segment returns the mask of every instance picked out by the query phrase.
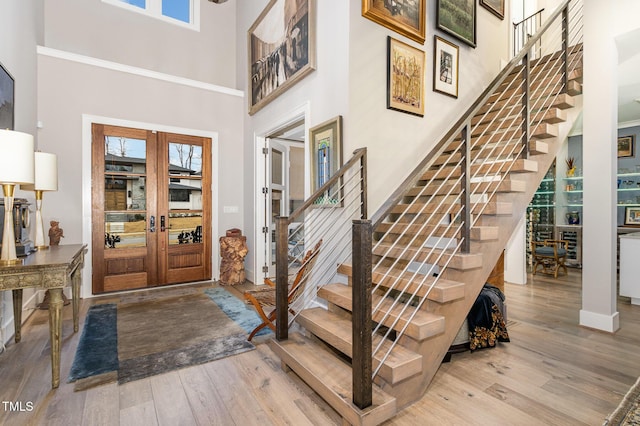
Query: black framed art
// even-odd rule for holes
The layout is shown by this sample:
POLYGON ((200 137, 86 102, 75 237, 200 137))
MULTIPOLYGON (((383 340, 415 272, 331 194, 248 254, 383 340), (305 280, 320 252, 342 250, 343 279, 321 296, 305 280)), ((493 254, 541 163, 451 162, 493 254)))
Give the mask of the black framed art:
POLYGON ((15 119, 14 116, 14 104, 15 100, 14 79, 4 66, 0 62, 0 129, 14 130, 15 119))
POLYGON ((476 48, 476 4, 475 0, 438 0, 437 7, 437 28, 453 36, 472 47, 476 48))

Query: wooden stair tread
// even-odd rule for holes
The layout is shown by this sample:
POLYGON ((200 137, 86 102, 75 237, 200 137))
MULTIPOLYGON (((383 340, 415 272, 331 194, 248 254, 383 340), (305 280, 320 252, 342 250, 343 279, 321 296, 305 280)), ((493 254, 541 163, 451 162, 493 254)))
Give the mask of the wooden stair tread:
POLYGON ((298 333, 289 333, 289 339, 284 341, 270 340, 269 344, 271 348, 289 368, 290 368, 316 392, 324 399, 346 420, 353 425, 377 425, 393 417, 397 413, 396 399, 383 391, 374 384, 373 389, 373 405, 363 410, 361 410, 352 403, 352 371, 350 366, 325 349, 321 345, 303 337, 298 333))
MULTIPOLYGON (((450 280, 440 277, 429 294, 427 295, 428 288, 434 283, 436 277, 427 277, 423 274, 406 273, 404 276, 399 276, 387 267, 379 266, 372 271, 372 282, 377 285, 387 288, 394 285, 396 289, 404 289, 406 286, 406 292, 416 294, 420 297, 426 297, 430 300, 435 302, 444 303, 456 300, 464 297, 464 283, 450 280)), ((338 266, 338 272, 350 277, 352 274, 352 265, 348 263, 343 263, 338 266)))
MULTIPOLYGON (((372 306, 376 306, 380 303, 380 309, 373 313, 373 320, 379 322, 388 327, 392 327, 398 331, 402 329, 409 320, 412 313, 413 309, 409 308, 402 314, 400 312, 405 305, 401 303, 392 306, 394 300, 374 294, 372 296, 372 306), (397 318, 397 324, 393 325, 397 318)), ((439 334, 444 331, 444 317, 421 310, 419 310, 411 320, 405 331, 406 335, 420 341, 439 334)), ((349 311, 352 309, 352 300, 351 287, 341 284, 329 284, 318 289, 318 296, 328 301, 349 311)))
MULTIPOLYGON (((471 187, 473 191, 480 192, 495 192, 499 193, 518 192, 526 192, 526 182, 518 180, 510 179, 508 177, 501 181, 495 180, 491 181, 487 180, 483 181, 480 180, 471 182, 471 187)), ((436 194, 449 193, 452 187, 456 186, 460 188, 460 184, 444 183, 441 188, 434 188, 434 186, 416 186, 409 189, 405 195, 410 197, 423 196, 430 196, 436 194)))
MULTIPOLYGON (((516 159, 511 166, 510 162, 502 161, 476 165, 471 165, 471 176, 504 173, 513 173, 534 172, 538 172, 537 161, 529 159, 516 159)), ((446 166, 429 170, 422 174, 421 180, 426 181, 433 179, 448 179, 460 177, 462 175, 462 171, 460 167, 446 166)))
MULTIPOLYGON (((323 308, 318 307, 302 310, 296 321, 313 334, 351 358, 353 345, 352 322, 348 319, 331 312, 323 308)), ((422 366, 422 356, 400 345, 395 346, 381 367, 378 374, 387 382, 393 384, 420 373, 422 366)), ((373 349, 381 342, 381 348, 373 356, 374 361, 373 368, 375 370, 393 343, 379 335, 373 335, 373 349)))
MULTIPOLYGON (((512 148, 522 146, 522 141, 520 137, 519 139, 498 142, 497 140, 492 142, 474 143, 471 147, 471 154, 473 158, 479 157, 483 157, 483 151, 487 153, 495 152, 499 152, 504 149, 504 152, 511 152, 516 151, 512 148), (481 151, 477 154, 475 153, 481 151)), ((442 154, 434 163, 434 165, 451 163, 453 161, 458 162, 461 157, 460 150, 460 141, 454 141, 446 147, 442 154), (454 158, 450 159, 448 158, 452 152, 455 152, 454 158)), ((549 148, 548 143, 540 140, 531 140, 529 143, 529 150, 532 155, 545 154, 549 152, 549 148)))
MULTIPOLYGON (((383 222, 378 225, 374 231, 376 233, 403 234, 407 233, 413 235, 417 234, 434 237, 459 238, 461 231, 460 226, 456 224, 449 225, 436 225, 414 224, 387 222, 383 222)), ((498 233, 498 227, 492 226, 472 226, 470 232, 471 239, 475 241, 480 241, 493 240, 497 239, 498 233)))
POLYGON ((399 258, 418 262, 435 263, 439 265, 448 264, 448 267, 458 270, 468 270, 477 268, 482 266, 482 254, 466 254, 458 252, 452 255, 450 250, 426 247, 408 247, 401 245, 392 246, 391 244, 378 242, 374 244, 373 254, 379 256, 383 256, 387 258, 399 258))
MULTIPOLYGON (((406 215, 408 221, 417 215, 427 215, 444 211, 452 211, 453 207, 462 207, 460 202, 450 204, 430 203, 425 203, 418 202, 411 204, 398 204, 392 209, 391 213, 397 215, 406 215)), ((472 206, 472 214, 478 214, 481 210, 483 215, 500 215, 512 213, 512 203, 508 202, 493 201, 487 202, 474 202, 472 206)))

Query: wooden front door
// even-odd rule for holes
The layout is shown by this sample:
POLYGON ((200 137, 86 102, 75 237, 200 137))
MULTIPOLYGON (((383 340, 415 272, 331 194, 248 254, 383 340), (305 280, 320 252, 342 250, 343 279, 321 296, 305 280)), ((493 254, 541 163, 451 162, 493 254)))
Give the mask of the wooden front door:
POLYGON ((92 128, 92 232, 93 294, 211 279, 211 140, 206 138, 95 124, 92 128))

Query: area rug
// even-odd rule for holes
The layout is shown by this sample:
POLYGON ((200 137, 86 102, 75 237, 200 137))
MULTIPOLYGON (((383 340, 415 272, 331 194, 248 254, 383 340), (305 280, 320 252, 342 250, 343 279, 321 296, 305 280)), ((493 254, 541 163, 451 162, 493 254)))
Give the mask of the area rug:
POLYGON ((603 424, 603 426, 635 426, 640 425, 640 377, 626 394, 621 402, 614 412, 609 415, 603 424))
POLYGON ((254 345, 246 340, 248 332, 261 323, 257 314, 224 289, 208 289, 206 295, 200 290, 133 299, 127 302, 93 305, 88 312, 68 380, 75 383, 75 391, 105 383, 116 381, 121 384, 185 367, 203 363, 255 349, 254 345))

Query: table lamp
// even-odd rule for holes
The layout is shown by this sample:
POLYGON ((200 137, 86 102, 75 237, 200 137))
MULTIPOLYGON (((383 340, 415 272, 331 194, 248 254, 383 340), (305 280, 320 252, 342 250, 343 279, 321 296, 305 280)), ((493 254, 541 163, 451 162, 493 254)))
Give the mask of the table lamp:
POLYGON ((0 130, 0 184, 2 184, 4 195, 4 224, 2 242, 2 248, 0 254, 0 266, 4 266, 21 264, 22 260, 17 258, 16 254, 13 209, 13 204, 15 185, 20 184, 34 184, 34 141, 33 136, 25 133, 9 130, 0 130))
POLYGON ((20 185, 22 190, 35 191, 36 207, 36 222, 35 245, 38 250, 45 250, 49 248, 45 241, 45 235, 42 211, 43 195, 43 191, 57 191, 58 187, 57 162, 57 155, 43 152, 34 152, 35 168, 35 179, 33 184, 20 185))

